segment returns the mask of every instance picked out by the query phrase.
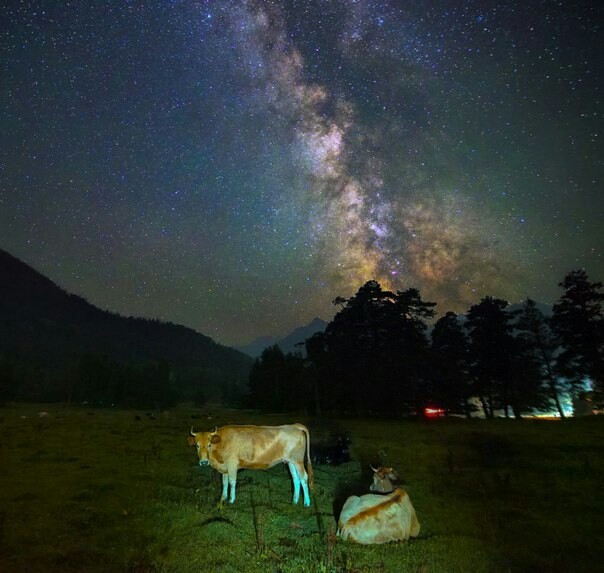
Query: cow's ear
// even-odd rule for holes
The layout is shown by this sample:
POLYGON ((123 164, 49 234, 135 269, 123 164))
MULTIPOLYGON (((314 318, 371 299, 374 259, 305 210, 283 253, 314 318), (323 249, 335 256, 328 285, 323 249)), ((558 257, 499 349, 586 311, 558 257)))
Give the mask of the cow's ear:
POLYGON ((188 435, 187 440, 189 446, 194 446, 196 443, 196 438, 193 436, 189 436, 188 435))
POLYGON ((214 435, 213 435, 210 441, 211 444, 216 444, 222 441, 220 435, 216 434, 214 435))

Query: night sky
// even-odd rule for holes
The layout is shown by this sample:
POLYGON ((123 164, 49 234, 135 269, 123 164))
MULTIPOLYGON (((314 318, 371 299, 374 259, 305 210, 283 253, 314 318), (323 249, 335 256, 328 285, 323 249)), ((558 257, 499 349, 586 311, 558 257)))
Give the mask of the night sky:
POLYGON ((535 1, 281 1, 76 1, 68 2, 2 2, 0 53, 0 246, 92 304, 125 314, 158 318, 189 326, 225 344, 242 344, 259 335, 282 335, 318 316, 330 320, 335 296, 350 296, 369 278, 391 289, 420 288, 423 299, 438 302, 438 312, 464 311, 486 294, 517 302, 527 297, 552 304, 562 292, 557 285, 568 271, 584 267, 592 280, 604 280, 604 176, 602 82, 602 3, 535 1))

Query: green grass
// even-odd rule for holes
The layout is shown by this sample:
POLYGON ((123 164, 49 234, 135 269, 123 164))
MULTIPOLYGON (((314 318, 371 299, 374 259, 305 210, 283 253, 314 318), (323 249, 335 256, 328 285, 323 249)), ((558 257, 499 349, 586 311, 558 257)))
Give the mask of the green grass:
POLYGON ((414 421, 338 420, 337 424, 351 432, 353 461, 338 467, 316 466, 312 508, 291 505, 291 481, 285 467, 278 466, 268 471, 243 471, 239 473, 237 502, 221 510, 217 506, 222 484, 214 471, 196 465, 196 452, 185 443, 191 423, 201 430, 226 423, 281 423, 301 420, 309 425, 312 440, 325 436, 326 426, 298 416, 268 416, 232 410, 204 410, 199 420, 200 411, 183 407, 151 420, 134 411, 67 408, 54 405, 16 405, 0 409, 0 572, 49 571, 98 572, 240 572, 480 572, 578 572, 602 570, 600 552, 604 539, 601 515, 604 511, 604 420, 595 418, 561 422, 496 420, 436 420, 427 424, 414 421), (369 463, 391 465, 399 471, 423 527, 419 538, 406 543, 363 547, 334 538, 336 517, 347 495, 367 493, 371 478, 369 463), (49 418, 37 418, 39 409, 50 412, 49 418))

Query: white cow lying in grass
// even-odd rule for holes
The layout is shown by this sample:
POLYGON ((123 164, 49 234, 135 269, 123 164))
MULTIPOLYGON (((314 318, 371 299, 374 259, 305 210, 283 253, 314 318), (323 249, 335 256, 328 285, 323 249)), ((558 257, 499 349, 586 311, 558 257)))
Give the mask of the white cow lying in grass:
POLYGON ((339 518, 337 535, 344 539, 348 539, 361 544, 378 544, 406 540, 419 534, 420 526, 414 509, 407 493, 401 487, 394 487, 392 482, 398 479, 396 472, 391 468, 380 467, 374 469, 374 483, 370 486, 371 491, 388 492, 388 495, 368 494, 361 496, 350 496, 346 501, 343 507, 339 518))

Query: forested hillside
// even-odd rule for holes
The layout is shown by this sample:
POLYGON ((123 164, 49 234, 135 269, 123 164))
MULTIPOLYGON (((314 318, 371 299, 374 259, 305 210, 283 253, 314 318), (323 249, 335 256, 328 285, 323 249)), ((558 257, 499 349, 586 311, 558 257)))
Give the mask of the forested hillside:
POLYGON ((170 402, 176 399, 236 394, 247 382, 251 359, 236 350, 217 344, 210 338, 183 326, 140 318, 126 317, 97 308, 80 297, 65 291, 50 280, 8 253, 0 249, 0 383, 4 397, 33 400, 56 400, 73 399, 118 402, 123 401, 170 402), (150 389, 155 379, 157 390, 150 389))

